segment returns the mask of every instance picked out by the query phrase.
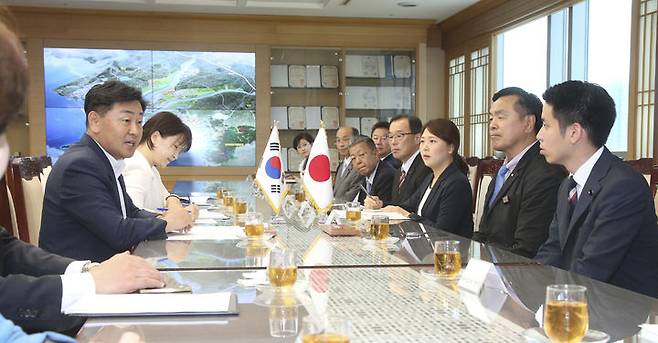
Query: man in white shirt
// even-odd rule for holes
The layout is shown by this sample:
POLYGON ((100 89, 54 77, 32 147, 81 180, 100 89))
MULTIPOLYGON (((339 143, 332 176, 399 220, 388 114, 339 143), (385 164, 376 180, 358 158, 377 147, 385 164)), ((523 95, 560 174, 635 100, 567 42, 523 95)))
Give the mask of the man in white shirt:
POLYGON ((45 191, 39 245, 46 250, 75 259, 87 259, 97 262, 103 261, 119 252, 128 250, 144 240, 165 239, 168 232, 186 229, 193 223, 193 215, 181 207, 170 209, 161 216, 137 208, 129 197, 121 174, 125 163, 124 159, 133 155, 142 136, 142 123, 145 104, 140 91, 119 81, 109 81, 102 84, 93 86, 85 96, 86 133, 60 157, 50 173, 45 191))
POLYGON ((372 139, 365 137, 359 137, 351 145, 349 149, 352 159, 352 163, 359 174, 364 177, 359 192, 354 199, 362 204, 367 195, 376 196, 380 199, 386 201, 390 199, 394 170, 386 163, 381 161, 378 157, 375 144, 372 139), (368 194, 364 192, 364 188, 368 194))
POLYGON ((548 238, 548 228, 555 210, 558 188, 565 176, 562 168, 548 164, 543 156, 539 155, 539 145, 535 137, 541 126, 541 117, 542 104, 538 97, 517 87, 508 87, 497 92, 492 98, 489 127, 491 143, 494 149, 505 153, 506 158, 495 179, 490 183, 485 200, 485 206, 480 220, 479 231, 475 232, 473 238, 484 243, 492 244, 520 255, 533 258, 539 246, 548 238))
MULTIPOLYGON (((144 288, 164 287, 164 283, 161 274, 143 259, 126 253, 119 254, 100 264, 92 264, 87 261, 77 261, 48 253, 37 247, 18 240, 10 235, 6 230, 0 227, 0 313, 28 331, 43 330, 65 331, 81 324, 81 319, 68 317, 62 314, 65 308, 83 296, 96 293, 128 293, 144 288)), ((9 159, 9 148, 6 138, 5 129, 10 120, 22 107, 27 85, 27 68, 22 49, 15 35, 0 22, 0 176, 4 174, 9 159)))
POLYGON ((542 114, 543 126, 537 136, 540 142, 541 153, 548 162, 563 165, 571 175, 559 187, 556 213, 550 225, 548 240, 541 246, 536 256, 538 261, 653 297, 658 297, 658 228, 652 194, 643 176, 610 152, 604 145, 613 126, 616 114, 614 101, 601 86, 581 81, 568 81, 548 88, 543 95, 545 101, 542 114))
POLYGON ((422 126, 422 122, 418 117, 403 115, 399 115, 391 119, 389 128, 388 141, 391 147, 391 151, 394 158, 401 162, 401 167, 396 170, 393 181, 390 201, 385 202, 375 197, 366 198, 365 203, 366 207, 371 208, 380 208, 386 205, 400 205, 414 193, 425 179, 432 171, 424 163, 419 153, 420 139, 422 126))

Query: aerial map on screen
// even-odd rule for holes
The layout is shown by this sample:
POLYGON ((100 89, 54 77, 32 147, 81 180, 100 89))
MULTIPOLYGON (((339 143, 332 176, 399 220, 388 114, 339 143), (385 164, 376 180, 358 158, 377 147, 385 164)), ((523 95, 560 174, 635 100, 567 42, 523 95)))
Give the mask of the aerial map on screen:
POLYGON ((193 135, 192 149, 170 165, 183 166, 255 166, 255 113, 256 105, 255 54, 238 52, 203 52, 96 49, 44 48, 44 61, 46 129, 47 154, 56 160, 70 145, 78 141, 85 130, 84 97, 91 86, 111 80, 119 80, 142 90, 147 105, 145 121, 159 111, 170 111, 178 115, 191 128, 193 135))

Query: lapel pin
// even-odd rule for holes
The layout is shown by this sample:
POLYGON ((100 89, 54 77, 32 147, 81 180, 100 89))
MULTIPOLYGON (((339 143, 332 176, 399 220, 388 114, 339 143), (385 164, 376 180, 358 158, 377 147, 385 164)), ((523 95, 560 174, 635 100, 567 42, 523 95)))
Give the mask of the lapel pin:
POLYGON ((510 200, 508 196, 505 196, 502 198, 503 204, 506 204, 510 202, 510 200))
POLYGON ((593 192, 590 188, 590 190, 588 190, 587 194, 588 192, 588 195, 592 196, 593 194, 593 192))

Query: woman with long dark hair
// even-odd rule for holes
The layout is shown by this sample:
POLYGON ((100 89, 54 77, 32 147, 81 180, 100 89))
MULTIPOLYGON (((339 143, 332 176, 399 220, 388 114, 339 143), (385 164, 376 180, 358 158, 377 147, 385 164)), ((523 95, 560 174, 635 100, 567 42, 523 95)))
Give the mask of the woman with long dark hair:
POLYGON ((424 163, 432 172, 410 198, 399 206, 387 206, 382 210, 397 212, 414 220, 442 230, 470 238, 473 233, 472 193, 468 178, 468 165, 458 153, 460 142, 459 130, 452 121, 445 119, 435 119, 426 123, 422 130, 420 145, 420 153, 424 163))

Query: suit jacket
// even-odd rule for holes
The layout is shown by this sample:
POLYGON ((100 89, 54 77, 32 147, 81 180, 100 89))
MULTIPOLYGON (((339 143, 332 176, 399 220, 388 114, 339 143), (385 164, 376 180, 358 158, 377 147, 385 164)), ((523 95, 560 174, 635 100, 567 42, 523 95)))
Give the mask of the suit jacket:
POLYGON ((386 163, 394 169, 398 169, 401 167, 401 163, 399 160, 395 159, 391 152, 382 160, 382 161, 386 163))
POLYGON ((67 267, 74 260, 48 253, 37 247, 18 240, 9 234, 4 228, 0 228, 0 313, 22 327, 27 331, 41 331, 46 330, 65 331, 81 323, 79 319, 61 315, 62 283, 60 275, 64 273, 67 267))
MULTIPOLYGON (((379 161, 378 163, 370 192, 371 195, 379 197, 383 201, 388 201, 390 200, 392 184, 395 171, 387 163, 379 161)), ((362 204, 363 204, 366 194, 360 190, 358 200, 362 204)), ((361 183, 362 187, 367 189, 366 184, 367 180, 365 177, 361 183)))
POLYGON ((354 169, 351 161, 343 177, 340 173, 343 161, 338 167, 336 175, 336 179, 334 187, 334 202, 337 203, 351 202, 356 196, 360 189, 359 185, 365 178, 354 169))
POLYGON ((49 177, 44 198, 40 236, 40 246, 48 251, 80 260, 104 261, 117 253, 130 249, 141 241, 148 239, 165 239, 166 221, 156 218, 154 214, 139 209, 135 207, 126 191, 122 175, 119 179, 125 203, 127 218, 123 218, 117 185, 113 170, 107 157, 97 144, 86 133, 78 143, 70 147, 54 166, 49 177))
POLYGON ((474 233, 474 239, 506 249, 523 256, 533 258, 539 247, 548 237, 548 228, 554 213, 557 200, 557 191, 561 182, 565 176, 564 169, 558 166, 549 165, 539 153, 539 142, 536 142, 523 156, 503 184, 490 209, 488 205, 494 190, 495 182, 490 182, 485 201, 485 208, 481 218, 479 232, 474 233))
POLYGON ((568 186, 569 181, 565 180, 560 187, 556 212, 550 227, 549 239, 540 247, 536 257, 538 261, 653 297, 658 297, 658 228, 652 195, 645 180, 640 174, 604 148, 602 155, 594 166, 584 186, 569 221, 568 186))
POLYGON ((391 202, 384 202, 384 204, 399 205, 405 202, 420 186, 425 180, 428 175, 432 175, 432 170, 425 165, 420 154, 418 154, 412 163, 405 177, 405 181, 398 190, 399 179, 401 174, 401 168, 398 168, 395 173, 392 188, 391 202))
POLYGON ((434 185, 422 209, 422 216, 416 214, 419 205, 425 192, 431 184, 433 178, 433 174, 428 175, 421 185, 416 190, 411 197, 400 206, 406 210, 413 213, 409 216, 412 220, 421 222, 426 225, 430 226, 465 237, 470 238, 473 233, 472 198, 472 193, 467 176, 462 173, 453 162, 441 175, 434 185))

